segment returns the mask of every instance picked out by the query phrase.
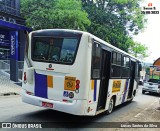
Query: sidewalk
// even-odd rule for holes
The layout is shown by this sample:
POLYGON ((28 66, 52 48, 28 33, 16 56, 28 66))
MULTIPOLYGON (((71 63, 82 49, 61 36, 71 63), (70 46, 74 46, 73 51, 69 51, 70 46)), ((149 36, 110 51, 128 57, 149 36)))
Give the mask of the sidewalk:
POLYGON ((21 90, 21 86, 19 86, 15 84, 14 83, 14 82, 10 80, 9 76, 4 73, 0 71, 0 96, 9 95, 16 95, 20 94, 21 90))
POLYGON ((158 126, 156 127, 160 126, 160 109, 159 98, 156 98, 158 99, 149 105, 139 113, 137 114, 132 118, 128 121, 127 120, 126 125, 130 123, 132 126, 132 123, 136 125, 135 123, 136 123, 143 126, 142 128, 138 128, 138 127, 135 128, 131 126, 131 128, 123 128, 111 129, 111 131, 159 131, 160 129, 155 127, 158 126), (148 127, 150 128, 145 128, 144 126, 145 124, 149 125, 148 127))

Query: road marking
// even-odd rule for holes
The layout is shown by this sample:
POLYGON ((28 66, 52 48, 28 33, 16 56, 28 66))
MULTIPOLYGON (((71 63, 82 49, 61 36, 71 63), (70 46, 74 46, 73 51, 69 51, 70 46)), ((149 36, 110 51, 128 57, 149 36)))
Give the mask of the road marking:
POLYGON ((142 113, 138 113, 138 114, 133 117, 139 117, 141 114, 142 113))

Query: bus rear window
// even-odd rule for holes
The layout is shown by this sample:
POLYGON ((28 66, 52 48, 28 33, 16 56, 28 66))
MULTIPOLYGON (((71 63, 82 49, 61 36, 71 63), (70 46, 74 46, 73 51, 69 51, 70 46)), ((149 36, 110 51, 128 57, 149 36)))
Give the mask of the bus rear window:
POLYGON ((72 64, 74 61, 78 46, 79 40, 80 39, 74 38, 60 38, 42 37, 35 37, 33 38, 32 47, 32 59, 35 61, 46 62, 55 63, 68 64, 72 64))

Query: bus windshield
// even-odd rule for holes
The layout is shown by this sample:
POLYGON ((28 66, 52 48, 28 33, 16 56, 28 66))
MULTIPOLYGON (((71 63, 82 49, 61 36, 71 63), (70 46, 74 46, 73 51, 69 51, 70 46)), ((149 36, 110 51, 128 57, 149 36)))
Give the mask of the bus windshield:
POLYGON ((78 45, 79 40, 77 39, 79 38, 62 38, 44 37, 35 37, 33 38, 32 47, 32 58, 34 61, 47 62, 55 63, 68 64, 72 64, 74 61, 78 45))

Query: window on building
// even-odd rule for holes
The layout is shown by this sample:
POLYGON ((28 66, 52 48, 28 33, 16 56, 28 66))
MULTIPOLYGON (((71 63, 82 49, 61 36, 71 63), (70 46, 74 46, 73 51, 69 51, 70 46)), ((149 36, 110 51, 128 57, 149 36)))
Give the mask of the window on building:
POLYGON ((5 0, 0 0, 0 11, 5 11, 5 0))
POLYGON ((15 15, 17 10, 16 9, 16 0, 0 0, 0 11, 2 11, 6 12, 10 14, 14 14, 15 15))

